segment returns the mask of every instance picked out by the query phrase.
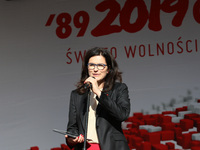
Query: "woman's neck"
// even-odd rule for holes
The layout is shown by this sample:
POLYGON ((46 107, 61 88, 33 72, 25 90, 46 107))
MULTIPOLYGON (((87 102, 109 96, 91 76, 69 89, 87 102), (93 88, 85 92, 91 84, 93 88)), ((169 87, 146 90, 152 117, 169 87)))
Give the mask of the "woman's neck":
POLYGON ((103 89, 104 85, 105 82, 103 81, 99 81, 98 83, 98 87, 101 89, 103 89))

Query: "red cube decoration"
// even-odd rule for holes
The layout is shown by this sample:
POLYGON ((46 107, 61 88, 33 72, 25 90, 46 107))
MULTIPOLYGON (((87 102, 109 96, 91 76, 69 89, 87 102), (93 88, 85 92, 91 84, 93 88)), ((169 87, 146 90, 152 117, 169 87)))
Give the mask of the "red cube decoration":
POLYGON ((184 119, 180 120, 180 126, 183 131, 187 131, 192 128, 193 128, 194 122, 192 120, 188 119, 184 119))
POLYGON ((167 142, 166 145, 167 145, 169 150, 174 149, 175 149, 175 144, 171 142, 167 142))
POLYGON ((162 144, 153 144, 152 146, 152 150, 168 150, 168 147, 166 145, 162 144))
POLYGON ((31 147, 30 150, 39 150, 39 147, 37 146, 33 146, 35 147, 31 147))
POLYGON ((151 144, 152 143, 148 142, 145 141, 141 143, 139 150, 151 150, 151 144))
POLYGON ((174 140, 174 131, 161 131, 161 140, 163 141, 170 140, 174 140))
POLYGON ((160 144, 160 132, 151 132, 153 133, 148 133, 146 137, 146 140, 152 144, 160 144))

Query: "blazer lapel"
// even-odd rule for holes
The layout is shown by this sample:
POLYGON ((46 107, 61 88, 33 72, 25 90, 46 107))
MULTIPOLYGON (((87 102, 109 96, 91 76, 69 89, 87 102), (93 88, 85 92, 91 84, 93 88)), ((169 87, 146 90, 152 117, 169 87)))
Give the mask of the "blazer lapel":
MULTIPOLYGON (((100 107, 102 107, 100 103, 97 105, 96 114, 97 121, 99 119, 98 118, 102 110, 102 108, 100 107)), ((109 91, 104 93, 108 96, 111 96, 112 92, 112 90, 109 91)), ((97 127, 98 125, 98 121, 95 123, 97 123, 97 127)))

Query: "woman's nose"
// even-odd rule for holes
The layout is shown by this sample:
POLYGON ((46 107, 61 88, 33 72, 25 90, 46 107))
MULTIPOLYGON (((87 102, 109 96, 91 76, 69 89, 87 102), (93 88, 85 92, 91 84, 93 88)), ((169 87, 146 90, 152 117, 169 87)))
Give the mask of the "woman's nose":
POLYGON ((98 67, 96 65, 94 68, 94 71, 98 71, 98 67))

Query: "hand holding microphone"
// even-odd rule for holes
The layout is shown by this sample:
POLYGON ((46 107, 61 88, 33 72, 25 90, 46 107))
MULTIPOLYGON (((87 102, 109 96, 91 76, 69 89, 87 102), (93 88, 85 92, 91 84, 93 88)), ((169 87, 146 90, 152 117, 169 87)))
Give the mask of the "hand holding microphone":
POLYGON ((96 77, 90 77, 86 79, 83 86, 84 89, 92 88, 92 84, 90 78, 96 79, 94 78, 96 77))
POLYGON ((99 88, 97 80, 95 77, 89 77, 85 80, 84 84, 84 88, 86 89, 91 88, 93 92, 94 93, 95 93, 99 98, 101 94, 101 90, 99 88))

